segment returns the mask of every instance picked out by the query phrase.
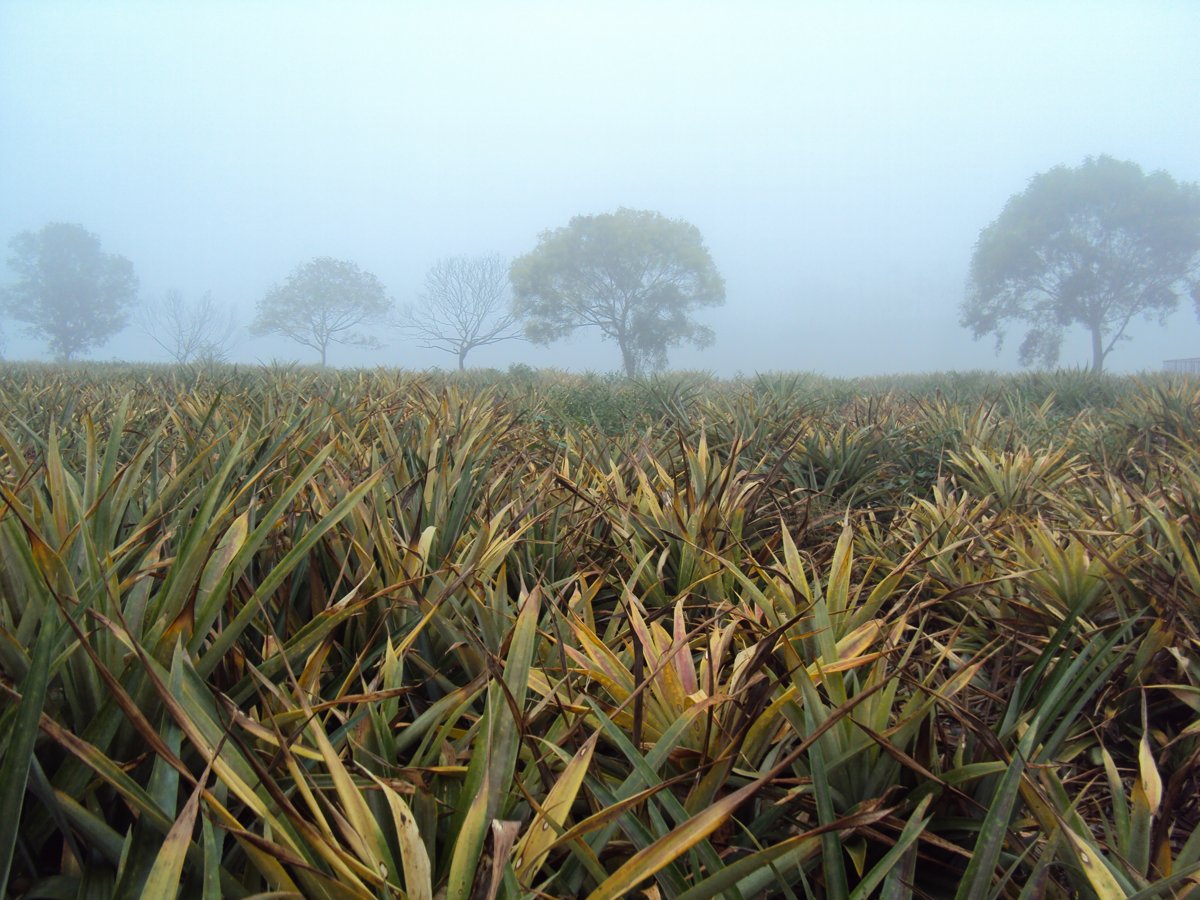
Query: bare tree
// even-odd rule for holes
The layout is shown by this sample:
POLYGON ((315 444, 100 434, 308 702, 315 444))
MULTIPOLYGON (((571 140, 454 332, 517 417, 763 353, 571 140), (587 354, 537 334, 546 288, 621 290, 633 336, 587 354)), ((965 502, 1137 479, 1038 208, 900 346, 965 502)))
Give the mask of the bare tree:
POLYGON ((419 305, 406 307, 401 316, 400 327, 419 339, 421 346, 456 354, 460 371, 464 368, 467 355, 474 348, 521 338, 520 329, 511 311, 508 265, 499 255, 484 256, 457 256, 440 259, 428 270, 419 305))
POLYGON ((225 361, 236 343, 237 336, 241 329, 233 310, 214 301, 210 292, 205 292, 198 300, 188 301, 178 289, 167 290, 159 304, 143 308, 142 326, 146 333, 180 365, 194 362, 211 363, 225 361))

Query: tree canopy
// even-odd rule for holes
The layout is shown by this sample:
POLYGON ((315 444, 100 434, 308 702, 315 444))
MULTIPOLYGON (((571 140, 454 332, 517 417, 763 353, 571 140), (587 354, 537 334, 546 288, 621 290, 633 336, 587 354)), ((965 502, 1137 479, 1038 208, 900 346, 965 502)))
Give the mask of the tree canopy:
POLYGON ((699 308, 718 306, 724 302, 724 283, 695 225, 667 218, 660 213, 621 208, 614 213, 573 217, 567 226, 543 232, 536 249, 514 261, 509 272, 514 291, 514 313, 524 321, 526 336, 542 345, 561 338, 582 327, 593 326, 619 346, 626 375, 631 376, 665 367, 668 348, 687 342, 702 347, 713 342, 713 330, 694 321, 691 314, 699 308))
POLYGON ((1197 255, 1200 251, 1200 188, 1177 182, 1164 172, 1145 174, 1137 164, 1104 156, 1089 158, 1076 168, 1060 166, 1032 177, 1025 191, 1010 198, 999 217, 982 231, 975 247, 960 322, 978 338, 992 333, 999 350, 1009 323, 1018 322, 1028 327, 1018 351, 1021 363, 1053 365, 1058 361, 1065 329, 1081 325, 1091 335, 1092 369, 1099 373, 1117 343, 1128 338, 1128 327, 1135 318, 1163 321, 1177 308, 1180 297, 1197 289, 1197 255))
POLYGON ((18 279, 0 294, 5 310, 15 319, 26 324, 26 333, 47 341, 50 351, 60 360, 69 361, 103 343, 124 327, 137 300, 138 282, 131 263, 125 257, 103 253, 99 238, 78 224, 50 223, 38 231, 24 231, 11 239, 8 263, 18 279))
POLYGON ((520 333, 511 309, 508 263, 498 255, 485 256, 454 256, 439 260, 428 270, 419 304, 404 311, 401 327, 419 340, 421 346, 456 354, 459 371, 464 368, 467 354, 475 348, 518 338, 520 333))
POLYGON ((379 346, 374 336, 355 331, 358 326, 384 316, 392 308, 384 288, 376 276, 359 268, 355 263, 322 256, 297 267, 284 284, 274 287, 258 302, 251 332, 256 335, 277 333, 318 351, 322 367, 326 365, 328 348, 334 343, 370 347, 379 346))

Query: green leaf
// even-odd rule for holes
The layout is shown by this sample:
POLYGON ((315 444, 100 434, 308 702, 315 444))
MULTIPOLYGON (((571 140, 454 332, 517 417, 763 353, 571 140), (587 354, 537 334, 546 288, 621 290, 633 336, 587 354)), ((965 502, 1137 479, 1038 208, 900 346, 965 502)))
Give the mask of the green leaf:
POLYGON ((42 622, 34 647, 29 669, 21 684, 21 696, 8 738, 8 746, 0 765, 0 895, 6 895, 8 883, 21 824, 26 785, 39 729, 39 722, 45 701, 48 686, 50 665, 57 642, 58 629, 52 620, 47 618, 42 622))
POLYGON ((1020 788, 1024 769, 1024 759, 1019 752, 1014 755, 998 785, 982 824, 966 870, 956 894, 956 900, 969 900, 989 896, 992 879, 1008 836, 1009 824, 1020 788))

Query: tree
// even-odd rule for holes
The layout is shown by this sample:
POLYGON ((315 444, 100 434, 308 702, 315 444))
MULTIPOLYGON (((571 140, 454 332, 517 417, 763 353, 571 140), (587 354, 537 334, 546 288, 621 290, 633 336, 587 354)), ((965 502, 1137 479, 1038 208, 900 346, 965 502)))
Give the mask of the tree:
POLYGON ((208 291, 197 300, 188 302, 180 290, 172 289, 167 291, 158 305, 145 307, 142 318, 142 329, 179 364, 224 362, 235 344, 240 327, 234 311, 215 302, 208 291))
POLYGON ((3 306, 13 318, 26 324, 26 333, 45 340, 58 360, 69 361, 103 343, 124 327, 137 298, 138 280, 129 261, 123 257, 102 253, 100 239, 78 224, 50 223, 37 232, 22 232, 12 239, 8 263, 18 279, 3 292, 3 306))
POLYGON ((1073 168, 1059 166, 1033 177, 1025 191, 1010 198, 999 217, 980 233, 971 262, 967 293, 959 322, 977 338, 993 333, 999 350, 1008 322, 1021 322, 1029 327, 1018 351, 1021 364, 1056 364, 1065 329, 1081 325, 1091 334, 1092 370, 1099 373, 1117 342, 1128 339, 1127 328, 1134 318, 1163 321, 1177 308, 1180 296, 1197 285, 1196 257, 1200 249, 1200 188, 1176 182, 1163 171, 1145 175, 1138 165, 1101 155, 1073 168))
POLYGON ((382 284, 376 276, 362 270, 352 262, 320 257, 297 267, 283 285, 274 287, 258 303, 251 332, 256 335, 278 333, 319 352, 322 366, 326 365, 328 348, 333 343, 377 348, 380 344, 374 337, 353 331, 358 326, 384 316, 392 308, 382 284))
POLYGON ((693 321, 690 314, 697 308, 718 306, 724 302, 724 284, 697 228, 683 221, 668 219, 658 212, 619 209, 616 213, 574 217, 567 226, 542 233, 537 248, 514 261, 509 272, 514 290, 514 313, 525 322, 526 336, 544 345, 586 325, 599 328, 605 339, 617 342, 627 377, 666 366, 667 349, 685 342, 704 347, 713 341, 712 330, 693 321))
POLYGON ((510 307, 508 265, 499 255, 473 257, 459 256, 440 259, 427 271, 420 306, 405 309, 400 327, 419 338, 422 346, 456 354, 460 371, 464 369, 467 354, 474 348, 519 338, 520 332, 510 307))

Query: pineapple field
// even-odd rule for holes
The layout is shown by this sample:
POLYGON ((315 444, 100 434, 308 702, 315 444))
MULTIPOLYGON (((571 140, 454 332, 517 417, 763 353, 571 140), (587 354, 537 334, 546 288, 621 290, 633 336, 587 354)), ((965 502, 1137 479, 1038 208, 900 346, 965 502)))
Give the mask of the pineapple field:
POLYGON ((9 896, 26 897, 795 898, 1200 897, 1200 381, 1183 377, 1116 378, 1069 372, 1000 376, 978 373, 848 381, 787 374, 724 381, 684 374, 639 381, 539 372, 436 374, 99 366, 83 369, 6 365, 0 375, 0 861, 9 896))

